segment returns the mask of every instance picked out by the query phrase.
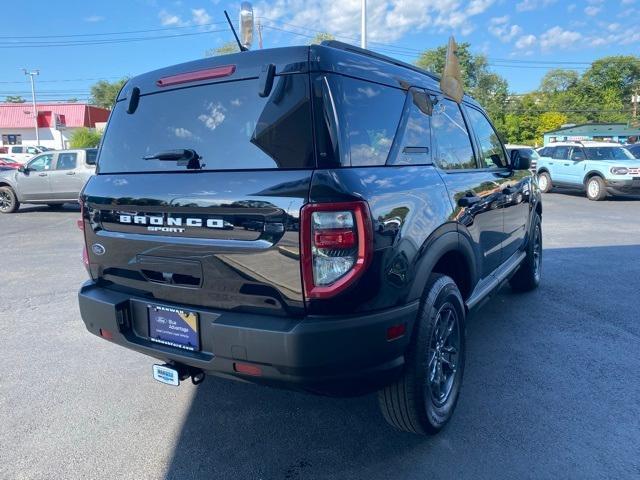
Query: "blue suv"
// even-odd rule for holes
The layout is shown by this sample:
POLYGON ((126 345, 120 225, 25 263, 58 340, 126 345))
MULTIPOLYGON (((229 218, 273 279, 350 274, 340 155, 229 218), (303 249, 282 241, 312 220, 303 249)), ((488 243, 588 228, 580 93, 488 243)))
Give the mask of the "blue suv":
POLYGON ((554 187, 561 187, 579 189, 586 192, 587 198, 594 201, 603 200, 609 195, 640 195, 640 160, 636 159, 626 148, 615 144, 600 142, 561 142, 538 150, 540 157, 537 163, 538 184, 542 192, 548 192, 554 187))

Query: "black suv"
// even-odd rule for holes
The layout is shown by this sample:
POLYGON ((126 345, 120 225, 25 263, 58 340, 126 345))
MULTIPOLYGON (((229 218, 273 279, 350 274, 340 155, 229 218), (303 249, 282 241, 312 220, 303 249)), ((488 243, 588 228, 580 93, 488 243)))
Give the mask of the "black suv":
POLYGON ((80 198, 86 247, 85 263, 91 278, 78 292, 82 317, 90 333, 165 362, 153 368, 155 379, 174 385, 190 377, 197 384, 208 374, 333 395, 359 394, 378 390, 383 416, 397 428, 418 433, 436 433, 450 419, 459 395, 465 360, 465 316, 508 280, 516 291, 535 289, 541 278, 541 206, 539 190, 528 169, 530 160, 525 154, 509 157, 481 107, 467 96, 460 105, 442 95, 437 77, 413 66, 335 41, 319 45, 253 51, 195 61, 133 77, 120 92, 99 151, 97 174, 89 180, 80 198))

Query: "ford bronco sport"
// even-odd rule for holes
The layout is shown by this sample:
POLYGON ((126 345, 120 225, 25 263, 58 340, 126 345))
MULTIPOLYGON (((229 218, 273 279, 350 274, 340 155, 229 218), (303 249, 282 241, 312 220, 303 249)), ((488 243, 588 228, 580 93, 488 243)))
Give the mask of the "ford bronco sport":
POLYGON ((413 66, 332 40, 319 45, 253 51, 204 59, 133 77, 118 95, 98 156, 97 174, 89 180, 80 197, 85 244, 84 260, 91 278, 79 290, 80 313, 90 333, 162 361, 153 368, 154 379, 174 385, 190 377, 197 384, 208 374, 332 395, 351 395, 379 390, 379 400, 385 419, 397 428, 416 433, 436 433, 450 418, 459 396, 465 361, 465 317, 508 280, 516 291, 534 290, 541 278, 541 201, 526 154, 509 157, 486 115, 473 99, 465 97, 460 105, 442 95, 437 77, 413 66))

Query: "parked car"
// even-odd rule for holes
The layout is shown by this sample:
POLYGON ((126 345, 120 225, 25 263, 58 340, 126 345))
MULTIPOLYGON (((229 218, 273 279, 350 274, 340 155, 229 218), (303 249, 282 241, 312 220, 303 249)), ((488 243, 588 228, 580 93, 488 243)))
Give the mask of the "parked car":
POLYGON ((625 144, 625 148, 637 159, 640 159, 640 143, 636 143, 638 144, 626 145, 625 144))
POLYGON ((576 189, 586 192, 587 198, 596 201, 605 199, 608 194, 617 195, 640 195, 640 160, 634 158, 629 150, 619 145, 610 143, 585 141, 586 142, 564 142, 545 147, 540 153, 537 169, 539 187, 542 192, 548 192, 554 187, 562 187, 576 189))
POLYGON ((15 169, 19 168, 22 164, 10 158, 4 157, 0 157, 0 170, 6 170, 15 169))
POLYGON ((539 155, 537 151, 533 147, 525 145, 506 144, 505 147, 509 155, 512 155, 512 151, 525 152, 531 159, 531 171, 535 173, 536 171, 537 162, 539 155))
POLYGON ((36 156, 26 164, 10 171, 0 172, 0 213, 13 213, 18 209, 21 203, 38 204, 46 204, 53 207, 69 202, 77 202, 79 194, 85 183, 95 173, 97 149, 77 149, 45 152, 36 156))
POLYGON ((30 159, 35 155, 43 152, 44 150, 37 146, 10 145, 5 148, 7 148, 7 152, 5 156, 21 163, 24 163, 30 159))
POLYGON ((162 361, 153 367, 153 378, 173 386, 188 378, 198 384, 209 374, 325 394, 344 395, 379 390, 379 403, 386 420, 399 429, 417 433, 436 433, 449 421, 459 396, 465 361, 465 317, 508 280, 516 291, 534 290, 541 279, 541 197, 533 177, 527 151, 510 158, 482 107, 467 96, 460 105, 441 94, 438 78, 414 66, 332 40, 321 45, 259 50, 203 59, 130 78, 118 96, 100 149, 97 171, 84 188, 80 198, 85 244, 85 264, 91 278, 79 290, 80 315, 90 333, 162 361))

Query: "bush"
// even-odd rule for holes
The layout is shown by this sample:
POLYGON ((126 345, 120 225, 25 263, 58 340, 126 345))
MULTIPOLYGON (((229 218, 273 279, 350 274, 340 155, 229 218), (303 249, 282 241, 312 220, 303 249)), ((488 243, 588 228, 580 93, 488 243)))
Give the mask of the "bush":
POLYGON ((101 134, 91 129, 83 127, 78 129, 74 131, 70 139, 70 148, 89 148, 96 147, 99 145, 101 138, 101 134))

